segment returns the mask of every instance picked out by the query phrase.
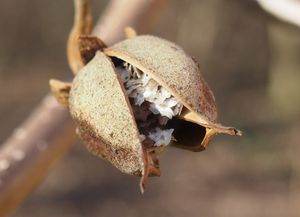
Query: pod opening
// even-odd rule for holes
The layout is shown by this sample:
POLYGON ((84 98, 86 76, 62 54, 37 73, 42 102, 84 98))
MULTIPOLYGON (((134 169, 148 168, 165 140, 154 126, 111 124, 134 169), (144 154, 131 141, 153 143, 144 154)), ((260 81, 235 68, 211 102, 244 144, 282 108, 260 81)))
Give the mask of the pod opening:
POLYGON ((200 145, 204 138, 205 138, 206 132, 206 128, 198 124, 191 122, 183 120, 183 119, 174 118, 170 120, 169 120, 166 126, 174 129, 173 135, 176 140, 175 144, 174 145, 184 149, 186 149, 194 151, 199 151, 203 150, 200 145))
POLYGON ((111 58, 114 64, 119 77, 122 82, 131 105, 140 135, 140 139, 144 147, 151 150, 166 146, 172 143, 175 139, 173 136, 174 129, 167 126, 168 121, 174 117, 180 115, 183 105, 176 100, 167 90, 148 75, 132 65, 117 58, 111 58))

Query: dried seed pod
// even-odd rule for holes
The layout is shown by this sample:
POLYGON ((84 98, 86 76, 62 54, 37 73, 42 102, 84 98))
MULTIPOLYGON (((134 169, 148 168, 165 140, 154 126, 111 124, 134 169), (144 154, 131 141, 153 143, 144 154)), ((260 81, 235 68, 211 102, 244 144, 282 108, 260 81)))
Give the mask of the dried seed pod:
POLYGON ((135 34, 128 34, 129 38, 108 48, 100 41, 93 39, 92 43, 83 43, 91 45, 92 49, 81 49, 80 52, 84 62, 88 62, 74 78, 69 97, 69 110, 78 127, 77 132, 91 152, 109 161, 122 172, 129 174, 142 176, 140 189, 144 189, 148 176, 160 176, 158 154, 169 144, 182 148, 194 151, 201 151, 205 149, 213 136, 218 133, 224 133, 232 135, 242 135, 236 128, 226 127, 216 123, 217 113, 215 101, 213 94, 204 80, 200 72, 198 64, 177 45, 164 39, 152 36, 135 36, 135 34))
POLYGON ((168 41, 154 36, 145 35, 132 38, 122 41, 104 50, 105 54, 112 57, 116 57, 138 68, 142 71, 146 73, 165 88, 180 102, 184 105, 184 109, 178 120, 169 123, 180 129, 175 130, 175 137, 177 141, 177 146, 194 151, 200 151, 206 148, 211 137, 218 133, 224 133, 232 135, 240 135, 242 132, 230 127, 224 127, 216 123, 217 115, 216 103, 212 92, 205 81, 195 60, 184 52, 183 49, 174 43, 168 41), (184 120, 189 122, 180 121, 180 119, 184 120))

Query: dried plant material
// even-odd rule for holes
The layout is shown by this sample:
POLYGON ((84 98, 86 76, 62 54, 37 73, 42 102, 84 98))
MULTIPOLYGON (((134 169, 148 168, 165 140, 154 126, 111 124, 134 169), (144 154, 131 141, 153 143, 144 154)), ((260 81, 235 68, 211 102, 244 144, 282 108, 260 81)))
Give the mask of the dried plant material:
POLYGON ((146 185, 148 176, 160 176, 159 156, 162 151, 170 145, 193 151, 201 151, 207 148, 209 141, 218 133, 223 133, 231 135, 241 135, 240 131, 231 127, 225 127, 217 123, 217 111, 214 97, 203 77, 195 60, 187 54, 176 44, 154 36, 138 36, 130 33, 131 29, 127 29, 127 39, 107 48, 102 41, 90 36, 82 36, 79 41, 80 52, 84 63, 87 63, 74 78, 69 97, 69 110, 78 127, 77 132, 91 152, 107 160, 124 173, 142 176, 140 184, 142 193, 146 185))
POLYGON ((93 57, 94 57, 96 52, 99 50, 103 50, 103 48, 107 47, 104 42, 100 39, 96 37, 92 36, 85 35, 81 35, 78 39, 78 47, 81 58, 81 60, 85 66, 93 57))
POLYGON ((114 164, 117 168, 126 173, 140 175, 143 169, 142 146, 140 142, 139 135, 133 116, 129 101, 126 97, 110 59, 102 53, 97 52, 95 58, 82 69, 74 79, 72 88, 70 94, 70 113, 78 125, 78 132, 85 142, 89 150, 98 155, 100 155, 114 164), (89 136, 91 140, 87 139, 89 136))
POLYGON ((173 129, 170 129, 165 126, 167 124, 168 120, 175 116, 180 114, 183 106, 163 87, 160 85, 148 75, 144 73, 135 67, 125 62, 122 66, 116 67, 124 86, 126 93, 130 100, 131 106, 133 109, 134 116, 140 133, 140 137, 143 137, 155 146, 165 145, 169 145, 171 141, 173 129))
POLYGON ((186 121, 196 124, 187 131, 175 129, 174 136, 177 142, 173 145, 194 151, 201 151, 207 148, 208 143, 213 136, 218 133, 223 133, 233 135, 241 135, 241 132, 234 128, 222 126, 216 123, 217 113, 215 101, 213 94, 204 80, 198 65, 193 58, 188 55, 177 45, 169 41, 152 36, 138 36, 134 38, 125 40, 116 44, 111 47, 103 50, 109 56, 116 57, 134 66, 151 77, 162 86, 184 106, 184 111, 176 120, 169 123, 172 128, 180 128, 176 125, 186 125, 186 121))
POLYGON ((153 78, 156 81, 170 92, 174 96, 179 100, 183 102, 184 106, 197 112, 203 118, 203 123, 207 123, 207 120, 215 121, 217 117, 217 113, 216 109, 215 100, 211 91, 203 79, 197 63, 176 44, 160 38, 152 36, 139 36, 134 38, 125 40, 116 44, 111 47, 104 50, 105 54, 109 56, 116 57, 136 67, 153 78))
POLYGON ((70 94, 69 106, 71 114, 78 126, 77 132, 86 144, 88 149, 93 153, 109 161, 120 170, 128 174, 143 176, 144 174, 159 175, 154 161, 147 152, 145 153, 140 139, 139 134, 130 103, 115 71, 113 64, 109 58, 102 53, 97 52, 95 58, 81 70, 79 74, 75 77, 70 94), (147 163, 147 169, 144 162, 146 158, 151 159, 147 163))
POLYGON ((55 97, 58 102, 63 105, 67 107, 69 103, 69 94, 71 87, 71 83, 59 81, 60 80, 51 79, 49 82, 52 93, 55 97))
POLYGON ((126 27, 124 30, 124 31, 126 38, 132 38, 137 36, 137 34, 134 28, 130 27, 126 27))
POLYGON ((91 13, 90 0, 74 0, 75 11, 74 22, 72 29, 70 33, 67 45, 67 53, 69 65, 73 73, 76 74, 85 64, 82 60, 79 50, 78 44, 78 40, 80 35, 88 35, 91 33, 92 27, 92 17, 91 13))

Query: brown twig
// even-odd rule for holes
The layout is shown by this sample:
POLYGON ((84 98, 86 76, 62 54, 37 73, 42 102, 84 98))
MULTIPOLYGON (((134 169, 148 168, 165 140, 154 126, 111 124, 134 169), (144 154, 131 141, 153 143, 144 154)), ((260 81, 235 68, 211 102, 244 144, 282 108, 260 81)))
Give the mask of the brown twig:
POLYGON ((92 29, 92 18, 90 4, 90 0, 74 0, 74 6, 75 12, 74 19, 74 23, 70 33, 67 45, 67 53, 69 65, 74 75, 75 74, 84 66, 84 64, 81 60, 81 59, 78 47, 78 39, 80 35, 87 35, 91 33, 92 29))
POLYGON ((148 30, 154 20, 157 16, 160 10, 164 8, 168 0, 129 0, 131 1, 122 0, 118 1, 112 1, 108 8, 103 14, 101 18, 95 27, 93 33, 95 35, 102 39, 107 45, 109 45, 123 38, 124 32, 125 27, 130 26, 138 30, 138 33, 148 30), (119 16, 122 15, 122 18, 119 16), (128 4, 130 1, 130 5, 128 4))
POLYGON ((75 139, 74 132, 74 128, 65 109, 57 103, 55 99, 49 95, 43 101, 24 123, 20 127, 16 129, 12 135, 5 143, 2 147, 0 153, 0 216, 4 216, 14 210, 17 205, 29 194, 48 172, 50 166, 54 163, 66 153, 75 139))
MULTIPOLYGON (((7 141, 1 146, 0 153, 0 216, 5 216, 13 211, 40 182, 48 174, 49 168, 61 158, 68 151, 75 140, 74 128, 71 120, 66 110, 56 102, 53 96, 47 95, 43 101, 22 125, 18 127, 7 141)), ((150 18, 146 15, 156 2, 162 2, 159 0, 132 0, 129 2, 126 0, 112 0, 104 14, 98 22, 92 33, 102 38, 108 45, 123 37, 123 29, 127 26, 134 26, 141 25, 145 20, 150 18)), ((79 11, 79 15, 75 17, 75 21, 83 17, 87 17, 84 22, 91 22, 87 15, 89 10, 86 4, 83 8, 80 4, 88 1, 86 0, 75 0, 76 9, 85 8, 85 10, 79 11)), ((73 32, 83 32, 88 33, 90 29, 81 29, 79 24, 77 30, 73 28, 73 32)), ((76 66, 71 66, 73 70, 77 70, 76 66)))

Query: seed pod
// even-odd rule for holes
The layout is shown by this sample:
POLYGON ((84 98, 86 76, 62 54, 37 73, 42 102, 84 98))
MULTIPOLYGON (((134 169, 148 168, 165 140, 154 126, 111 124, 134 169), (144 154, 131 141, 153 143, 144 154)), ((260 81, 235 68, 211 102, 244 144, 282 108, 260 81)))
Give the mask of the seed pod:
MULTIPOLYGON (((130 33, 131 37, 108 48, 100 43, 94 49, 90 49, 88 55, 82 54, 82 58, 89 57, 82 62, 88 62, 74 78, 69 97, 69 110, 78 127, 77 132, 91 152, 107 160, 124 173, 141 176, 141 189, 144 189, 148 176, 160 176, 158 154, 167 146, 159 144, 154 138, 158 135, 163 139, 163 143, 169 143, 172 135, 172 145, 194 151, 201 151, 207 148, 208 143, 213 136, 218 133, 224 133, 232 135, 242 135, 236 128, 224 127, 216 123, 217 113, 215 101, 213 94, 204 80, 198 65, 193 58, 188 55, 177 45, 169 41, 152 36, 136 36, 130 33), (151 106, 157 106, 155 96, 147 100, 149 93, 143 92, 142 102, 137 98, 139 88, 145 91, 150 83, 154 85, 155 93, 162 92, 167 96, 165 101, 172 102, 172 109, 167 108, 172 114, 165 123, 161 124, 157 116, 163 116, 159 112, 151 110, 151 106), (142 121, 138 118, 142 105, 150 106, 151 114, 147 109, 147 116, 142 121), (151 133, 149 128, 158 125, 164 129, 155 134, 151 133), (102 51, 97 52, 91 61, 92 53, 99 47, 102 51), (128 73, 133 77, 138 80, 128 79, 128 73), (119 69, 124 65, 129 68, 119 69), (133 88, 136 92, 132 95, 133 88), (146 80, 146 84, 140 82, 146 80), (143 128, 144 124, 148 126, 143 128)), ((93 46, 94 43, 85 43, 93 46)))
POLYGON ((154 36, 145 35, 132 38, 122 41, 104 50, 105 54, 112 57, 116 57, 135 66, 147 74, 154 79, 165 88, 179 101, 184 105, 184 109, 179 119, 192 122, 188 123, 178 120, 172 123, 178 125, 184 125, 181 129, 181 131, 177 130, 178 135, 177 140, 180 143, 174 144, 183 148, 195 151, 201 151, 206 148, 210 139, 217 133, 224 133, 232 135, 240 135, 242 132, 230 127, 224 127, 216 123, 217 113, 215 99, 212 92, 205 81, 200 71, 199 66, 194 59, 184 52, 183 49, 174 43, 168 41, 154 36))

